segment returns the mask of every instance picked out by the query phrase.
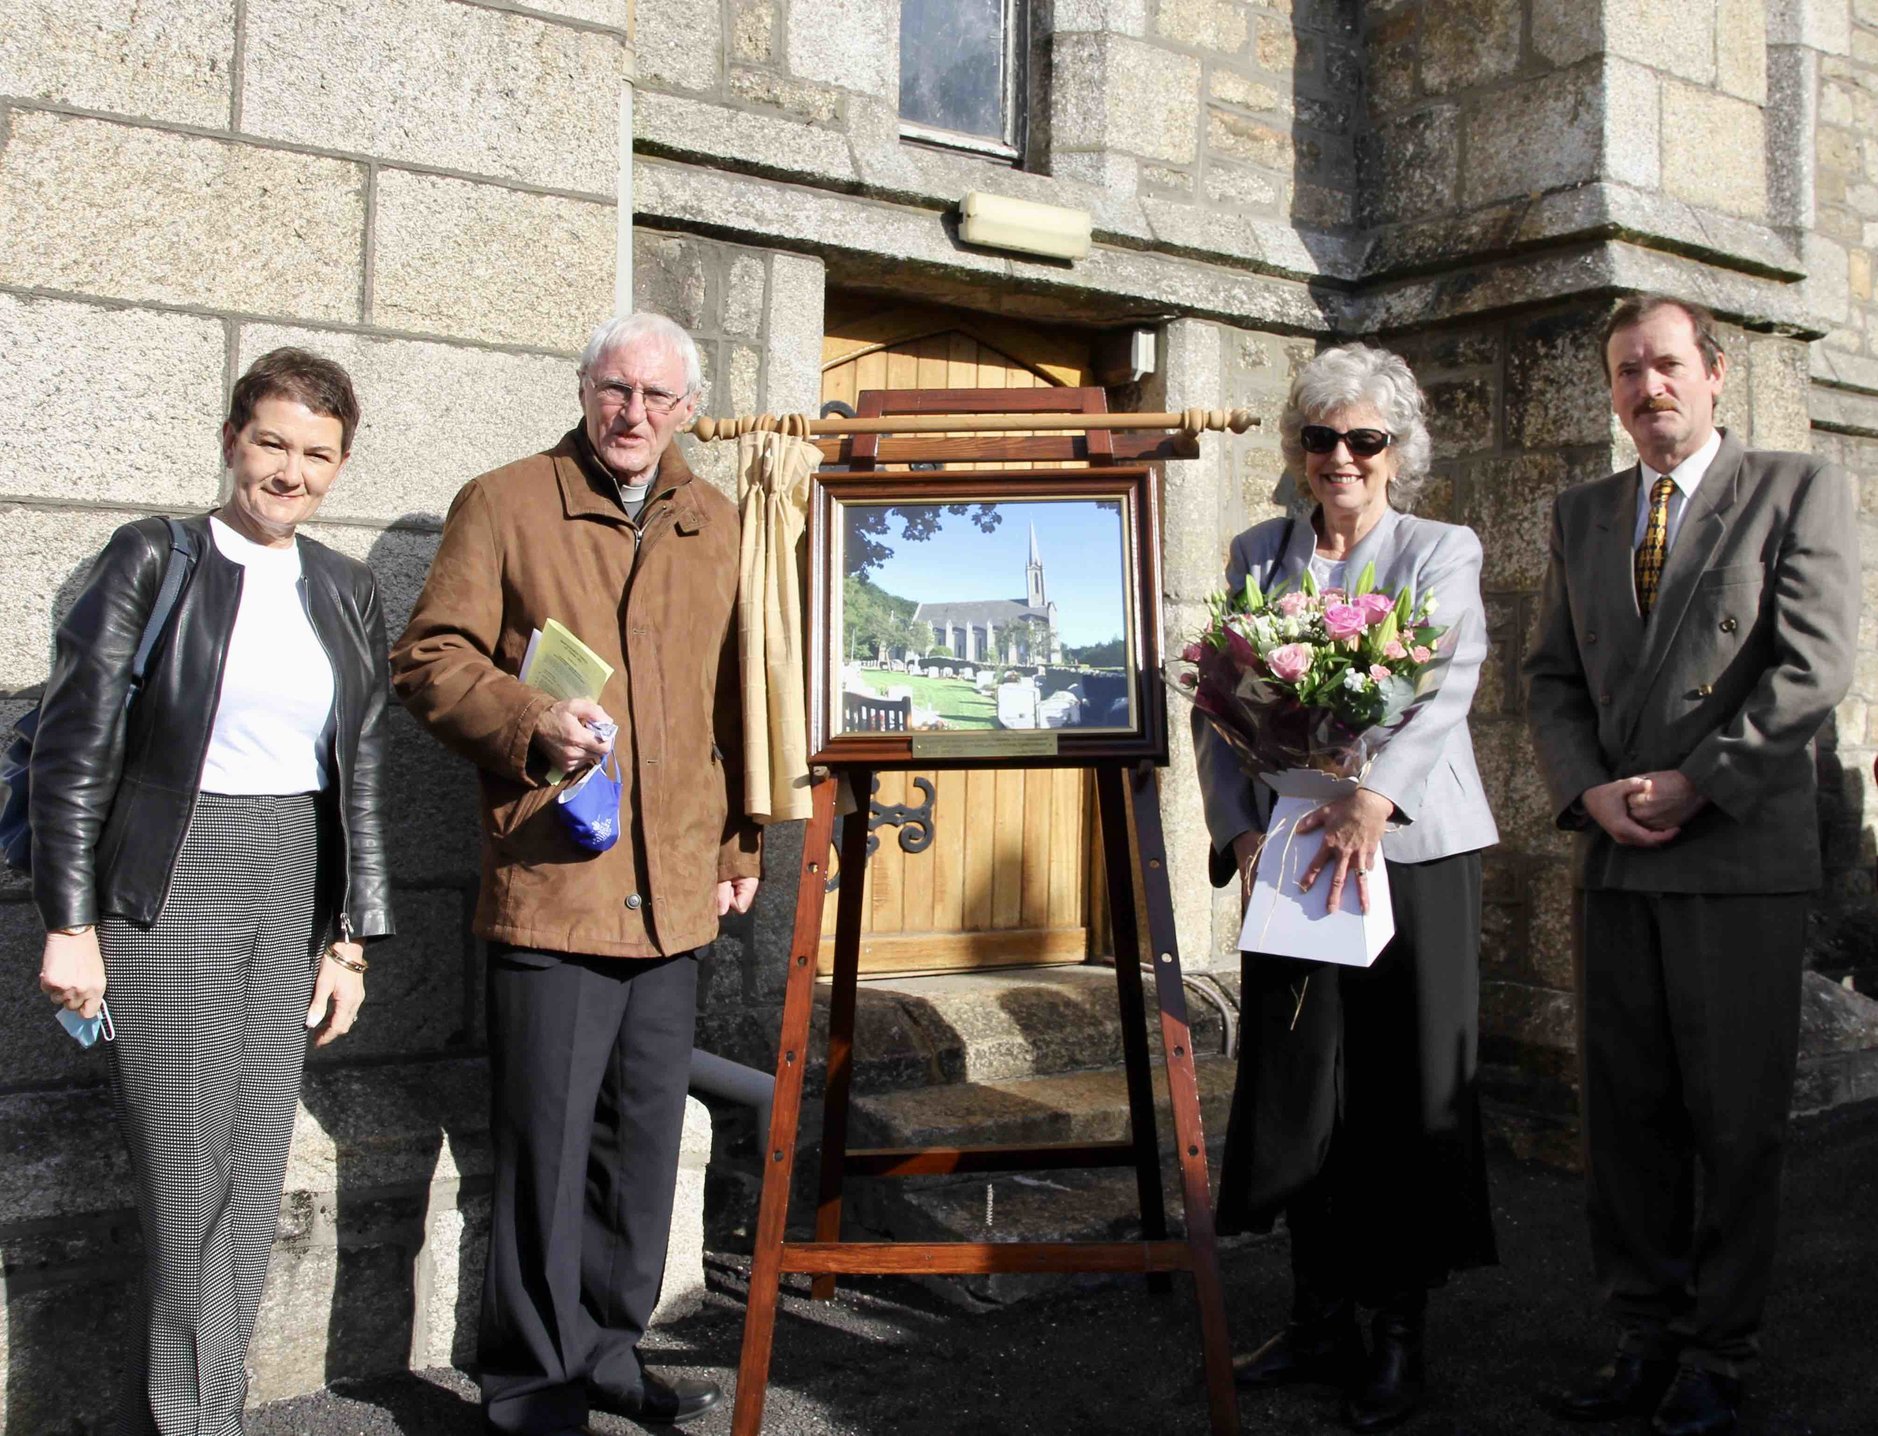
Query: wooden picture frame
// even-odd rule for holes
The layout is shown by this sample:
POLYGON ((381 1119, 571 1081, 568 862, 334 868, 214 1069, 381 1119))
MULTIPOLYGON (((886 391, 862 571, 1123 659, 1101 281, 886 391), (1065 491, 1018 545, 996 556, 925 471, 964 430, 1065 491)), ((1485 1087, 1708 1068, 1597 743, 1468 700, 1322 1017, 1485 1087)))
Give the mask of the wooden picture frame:
MULTIPOLYGON (((812 763, 919 769, 1074 766, 1113 761, 1167 761, 1166 700, 1161 674, 1159 474, 1146 465, 1081 468, 860 472, 820 474, 811 500, 808 603, 809 741, 812 763), (909 646, 907 657, 921 666, 902 683, 889 682, 895 658, 857 651, 857 631, 845 609, 857 563, 881 572, 878 591, 902 610, 908 601, 930 617, 908 620, 944 628, 963 650, 947 667, 972 670, 972 678, 945 677, 946 692, 963 683, 958 703, 943 696, 909 646), (1047 598, 1045 574, 1053 537, 1065 538, 1055 555, 1059 570, 1102 594, 1089 620, 1120 627, 1119 670, 1070 662, 1058 623, 1072 625, 1047 598), (897 546, 917 543, 914 526, 932 536, 949 528, 947 553, 963 556, 956 603, 892 591, 897 546), (973 564, 971 527, 990 536, 1009 522, 1044 528, 1003 586, 1017 595, 976 591, 999 582, 973 564), (1118 521, 1113 543, 1115 583, 1108 583, 1110 543, 1104 535, 1108 514, 1118 521), (992 670, 990 717, 985 712, 984 674, 992 670), (1067 547, 1071 534, 1084 541, 1081 552, 1067 547), (929 707, 907 691, 921 686, 929 707), (867 536, 901 524, 880 541, 867 536)), ((1012 530, 1004 530, 1000 550, 1008 557, 1012 530)), ((1100 641, 1103 664, 1115 645, 1100 641)))

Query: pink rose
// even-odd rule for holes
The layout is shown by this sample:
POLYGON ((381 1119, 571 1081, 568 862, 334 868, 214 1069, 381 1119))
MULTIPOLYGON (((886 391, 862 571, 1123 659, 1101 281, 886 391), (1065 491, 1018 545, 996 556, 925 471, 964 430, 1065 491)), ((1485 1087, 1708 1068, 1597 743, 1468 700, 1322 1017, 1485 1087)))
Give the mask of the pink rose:
POLYGON ((1275 677, 1285 682, 1296 682, 1308 671, 1314 652, 1309 644, 1294 643, 1281 646, 1272 650, 1265 655, 1266 661, 1275 677))
POLYGON ((1326 605, 1347 603, 1347 595, 1345 590, 1337 588, 1322 589, 1321 596, 1326 605))
POLYGON ((1416 664, 1426 664, 1433 658, 1433 651, 1426 646, 1418 645, 1411 651, 1411 657, 1416 664))
POLYGON ((1392 675, 1390 670, 1382 664, 1372 664, 1369 670, 1369 677, 1373 680, 1379 682, 1389 679, 1392 675))
POLYGON ((1308 603, 1308 597, 1301 592, 1291 591, 1280 596, 1275 602, 1278 612, 1287 617, 1296 616, 1308 603))
POLYGON ((1408 650, 1399 638, 1389 640, 1383 649, 1384 657, 1394 660, 1401 660, 1407 658, 1408 650))
POLYGON ((1190 663, 1198 663, 1204 655, 1204 651, 1200 642, 1196 641, 1187 644, 1180 654, 1183 660, 1190 663))
POLYGON ((1383 594, 1372 592, 1361 596, 1355 600, 1355 605, 1363 610, 1368 624, 1373 626, 1381 622, 1385 616, 1393 610, 1395 606, 1393 601, 1383 594))
POLYGON ((1333 639, 1346 639, 1354 637, 1363 631, 1368 621, 1363 610, 1355 605, 1336 603, 1326 607, 1323 615, 1327 631, 1333 639))

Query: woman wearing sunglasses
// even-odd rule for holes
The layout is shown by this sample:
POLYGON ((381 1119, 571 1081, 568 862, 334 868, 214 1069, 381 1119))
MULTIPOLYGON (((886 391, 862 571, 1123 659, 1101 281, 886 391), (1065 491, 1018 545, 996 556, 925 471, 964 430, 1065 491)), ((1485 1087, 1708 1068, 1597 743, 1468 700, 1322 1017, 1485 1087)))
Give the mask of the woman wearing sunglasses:
MULTIPOLYGON (((1324 848, 1299 879, 1304 889, 1327 883, 1332 906, 1350 883, 1366 908, 1373 865, 1385 861, 1396 934, 1369 969, 1242 953, 1244 1032, 1221 1177, 1219 1231, 1268 1231, 1282 1212, 1290 1235, 1294 1288, 1290 1323, 1238 1366, 1242 1385, 1325 1383, 1342 1388, 1350 1427, 1373 1432, 1407 1418, 1422 1400, 1425 1298, 1453 1270, 1496 1261, 1475 1093, 1482 849, 1498 839, 1477 771, 1466 719, 1487 645, 1479 587, 1481 544, 1470 529, 1407 514, 1427 476, 1431 450, 1420 391, 1405 361, 1388 351, 1351 344, 1321 353, 1297 375, 1281 420, 1282 446, 1298 495, 1292 516, 1260 523, 1234 539, 1226 580, 1230 590, 1252 575, 1266 592, 1313 575, 1320 589, 1349 589, 1372 562, 1378 591, 1432 593, 1452 651, 1436 692, 1378 751, 1355 792, 1306 816, 1298 831, 1321 830, 1324 848), (1373 1309, 1372 1342, 1365 1348, 1357 1307, 1373 1309)), ((1223 886, 1236 871, 1246 900, 1270 797, 1245 776, 1226 745, 1196 713, 1196 755, 1214 849, 1213 880, 1223 886)))

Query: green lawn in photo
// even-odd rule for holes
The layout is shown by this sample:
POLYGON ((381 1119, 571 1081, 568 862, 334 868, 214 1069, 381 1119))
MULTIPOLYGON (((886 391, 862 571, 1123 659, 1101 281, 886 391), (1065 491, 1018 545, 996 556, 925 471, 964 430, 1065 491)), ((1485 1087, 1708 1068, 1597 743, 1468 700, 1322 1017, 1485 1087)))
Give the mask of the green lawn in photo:
POLYGON ((997 727, 995 699, 991 695, 978 693, 972 685, 961 680, 909 675, 885 670, 861 670, 859 676, 862 682, 877 694, 892 686, 903 686, 911 692, 915 707, 927 709, 937 714, 950 730, 992 729, 997 727))

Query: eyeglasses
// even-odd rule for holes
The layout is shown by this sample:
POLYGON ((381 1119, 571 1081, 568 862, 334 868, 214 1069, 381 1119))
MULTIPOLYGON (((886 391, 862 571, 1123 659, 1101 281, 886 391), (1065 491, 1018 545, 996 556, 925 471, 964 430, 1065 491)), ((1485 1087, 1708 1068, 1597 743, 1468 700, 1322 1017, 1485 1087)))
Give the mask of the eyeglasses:
POLYGON ((1367 458, 1379 454, 1393 442, 1393 435, 1385 430, 1370 428, 1358 428, 1343 433, 1322 425, 1306 425, 1300 430, 1299 441, 1305 451, 1316 454, 1330 454, 1341 441, 1353 456, 1367 458))
POLYGON ((636 391, 647 413, 663 415, 672 411, 685 396, 655 387, 640 385, 635 386, 616 381, 590 381, 590 387, 604 409, 616 409, 628 406, 636 391))

